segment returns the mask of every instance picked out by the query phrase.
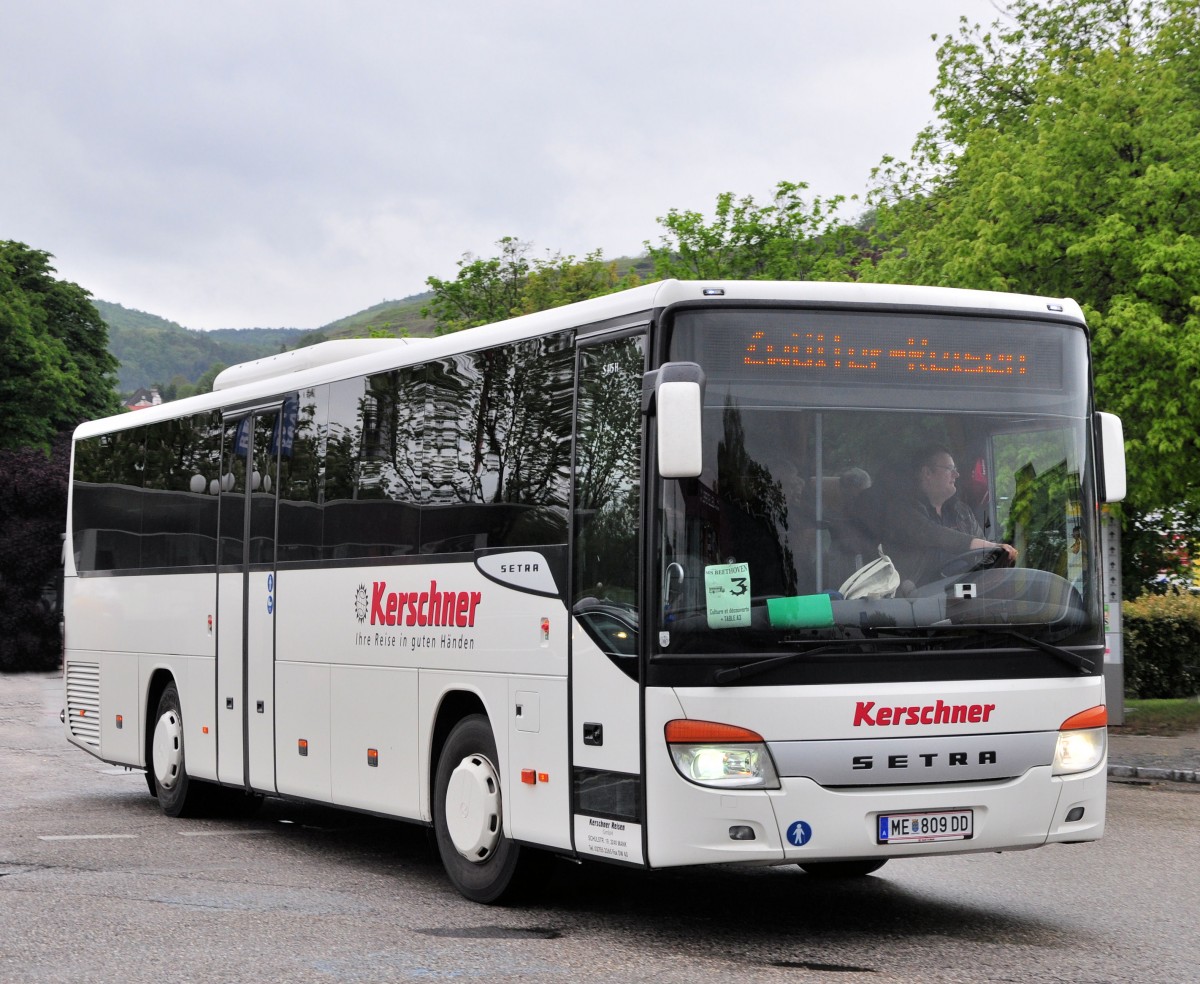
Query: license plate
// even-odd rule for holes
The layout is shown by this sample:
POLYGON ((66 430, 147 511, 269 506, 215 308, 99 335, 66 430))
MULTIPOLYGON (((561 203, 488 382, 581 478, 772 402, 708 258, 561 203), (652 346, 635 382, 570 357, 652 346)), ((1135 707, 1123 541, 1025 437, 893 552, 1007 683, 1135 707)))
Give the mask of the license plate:
POLYGON ((916 843, 969 839, 973 837, 973 809, 930 811, 878 815, 877 842, 881 844, 916 843))

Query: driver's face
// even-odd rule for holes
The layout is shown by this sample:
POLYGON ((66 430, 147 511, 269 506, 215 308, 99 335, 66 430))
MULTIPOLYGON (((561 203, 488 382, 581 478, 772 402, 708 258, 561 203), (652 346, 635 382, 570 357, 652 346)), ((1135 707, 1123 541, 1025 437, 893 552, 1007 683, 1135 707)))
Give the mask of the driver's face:
POLYGON ((922 487, 929 500, 938 507, 956 493, 956 480, 959 474, 952 457, 945 453, 939 454, 922 468, 922 487))

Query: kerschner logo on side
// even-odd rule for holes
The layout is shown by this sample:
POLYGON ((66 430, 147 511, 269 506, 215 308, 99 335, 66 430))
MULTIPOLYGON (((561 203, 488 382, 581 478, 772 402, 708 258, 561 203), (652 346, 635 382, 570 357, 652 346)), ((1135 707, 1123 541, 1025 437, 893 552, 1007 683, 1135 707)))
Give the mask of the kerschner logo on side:
POLYGON ((365 585, 358 586, 355 601, 355 613, 360 623, 367 622, 372 625, 395 627, 440 627, 465 628, 474 627, 477 609, 482 599, 482 593, 477 591, 449 591, 440 589, 436 581, 431 580, 426 589, 414 591, 390 591, 386 581, 373 581, 369 594, 365 585))
POLYGON ((892 727, 904 725, 927 725, 977 723, 986 723, 996 708, 996 704, 949 704, 939 698, 935 703, 915 706, 905 705, 877 706, 875 701, 857 701, 853 723, 853 727, 892 727))

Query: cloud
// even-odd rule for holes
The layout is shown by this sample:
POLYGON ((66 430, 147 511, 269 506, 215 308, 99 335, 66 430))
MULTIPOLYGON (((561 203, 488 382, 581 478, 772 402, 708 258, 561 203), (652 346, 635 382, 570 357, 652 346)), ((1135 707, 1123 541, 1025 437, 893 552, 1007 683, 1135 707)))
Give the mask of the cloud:
POLYGON ((499 237, 513 234, 549 251, 631 253, 659 234, 655 219, 673 207, 708 211, 721 190, 767 198, 778 180, 806 181, 820 197, 864 191, 870 169, 886 153, 904 153, 933 112, 928 91, 935 77, 933 32, 954 31, 959 13, 988 22, 996 16, 988 0, 914 0, 910 4, 862 3, 833 8, 800 0, 613 2, 587 6, 549 2, 361 2, 335 5, 308 0, 76 3, 19 4, 7 13, 0 43, 0 126, 8 136, 0 148, 1 234, 55 254, 60 273, 102 297, 200 328, 260 325, 318 326, 373 303, 421 290, 428 275, 451 276, 463 251, 487 255, 499 237))

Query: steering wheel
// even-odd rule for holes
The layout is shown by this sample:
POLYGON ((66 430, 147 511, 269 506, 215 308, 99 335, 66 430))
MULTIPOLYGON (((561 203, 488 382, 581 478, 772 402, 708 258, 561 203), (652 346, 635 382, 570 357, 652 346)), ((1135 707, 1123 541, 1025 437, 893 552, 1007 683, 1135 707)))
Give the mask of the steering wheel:
POLYGON ((951 577, 979 571, 1003 568, 1011 566, 1007 551, 1001 546, 968 550, 950 559, 942 566, 941 577, 951 577))

